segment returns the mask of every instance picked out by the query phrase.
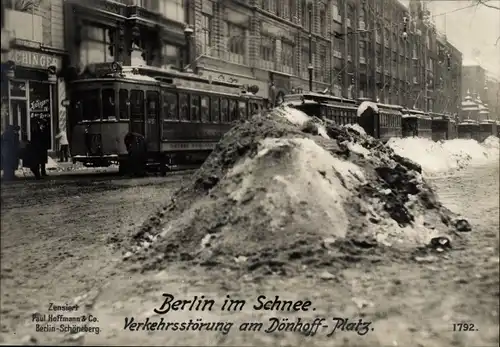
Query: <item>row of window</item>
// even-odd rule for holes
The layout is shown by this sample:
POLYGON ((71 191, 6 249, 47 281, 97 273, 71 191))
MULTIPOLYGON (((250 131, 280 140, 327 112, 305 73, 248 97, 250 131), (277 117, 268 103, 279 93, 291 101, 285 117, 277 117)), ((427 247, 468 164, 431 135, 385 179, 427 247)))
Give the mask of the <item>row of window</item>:
POLYGON ((146 111, 146 118, 155 118, 159 111, 163 111, 163 121, 183 121, 213 123, 228 123, 240 119, 246 119, 249 115, 259 111, 259 105, 251 102, 247 110, 247 102, 233 98, 192 94, 162 90, 162 102, 160 106, 160 94, 155 91, 149 91, 120 89, 118 93, 118 100, 115 100, 115 89, 102 89, 100 99, 98 90, 93 90, 78 92, 75 96, 75 107, 80 120, 118 119, 123 120, 142 121, 146 111), (118 117, 116 117, 116 102, 118 102, 118 117))
MULTIPOLYGON (((230 98, 202 95, 189 94, 180 92, 180 93, 169 91, 163 91, 163 121, 184 121, 212 123, 228 123, 240 119, 246 119, 248 114, 247 111, 247 103, 244 101, 240 101, 230 98)), ((250 114, 255 110, 249 110, 250 114)))
POLYGON ((380 123, 380 127, 400 127, 401 125, 401 119, 402 119, 401 115, 397 115, 391 114, 380 113, 379 118, 380 123))
POLYGON ((357 120, 357 116, 356 111, 355 109, 351 110, 338 109, 334 107, 325 107, 325 114, 326 118, 333 121, 337 124, 342 125, 352 124, 356 122, 357 120))
MULTIPOLYGON (((115 58, 114 50, 116 42, 112 39, 116 36, 116 32, 108 28, 92 25, 85 25, 81 30, 85 32, 80 45, 80 63, 84 66, 94 63, 113 62, 115 58)), ((160 62, 157 65, 164 68, 169 65, 180 67, 182 56, 182 50, 177 46, 165 44, 162 47, 160 62)), ((134 50, 132 54, 132 59, 141 59, 137 64, 152 65, 151 57, 144 54, 145 51, 154 51, 148 46, 152 42, 146 41, 133 46, 134 50)))
POLYGON ((183 0, 114 0, 120 2, 126 5, 134 5, 142 7, 152 12, 159 13, 165 17, 174 21, 182 23, 186 22, 185 8, 183 0))

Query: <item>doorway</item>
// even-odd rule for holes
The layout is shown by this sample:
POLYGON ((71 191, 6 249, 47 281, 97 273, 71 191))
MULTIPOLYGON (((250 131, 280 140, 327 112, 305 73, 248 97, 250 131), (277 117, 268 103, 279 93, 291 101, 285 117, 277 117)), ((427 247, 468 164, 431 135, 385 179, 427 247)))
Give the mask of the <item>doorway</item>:
POLYGON ((20 139, 27 141, 29 138, 29 132, 27 108, 27 100, 18 99, 14 99, 10 101, 10 106, 11 110, 9 124, 15 125, 20 127, 20 139))

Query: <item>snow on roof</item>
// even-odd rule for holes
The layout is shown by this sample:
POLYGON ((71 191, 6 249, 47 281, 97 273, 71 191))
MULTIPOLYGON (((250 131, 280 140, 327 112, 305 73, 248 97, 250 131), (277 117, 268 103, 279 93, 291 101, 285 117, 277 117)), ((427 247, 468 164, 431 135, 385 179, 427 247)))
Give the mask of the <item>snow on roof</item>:
POLYGON ((122 76, 127 79, 142 81, 154 82, 158 82, 156 79, 145 75, 141 75, 128 72, 124 72, 122 76))
POLYGON ((475 120, 470 119, 466 119, 462 121, 458 124, 461 125, 476 125, 479 123, 475 120))
POLYGON ((369 108, 371 108, 373 111, 378 113, 379 111, 377 104, 373 102, 369 101, 363 101, 359 106, 357 110, 357 116, 360 117, 361 117, 364 112, 369 108))

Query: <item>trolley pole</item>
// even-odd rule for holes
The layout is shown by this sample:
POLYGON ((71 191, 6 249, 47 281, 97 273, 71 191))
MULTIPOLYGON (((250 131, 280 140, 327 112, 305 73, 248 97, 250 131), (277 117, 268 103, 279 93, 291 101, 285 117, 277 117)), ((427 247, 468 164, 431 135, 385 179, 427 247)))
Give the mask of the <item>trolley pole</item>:
POLYGON ((312 59, 313 57, 312 48, 313 50, 312 43, 312 3, 310 3, 308 14, 309 18, 309 63, 308 67, 309 79, 309 89, 312 93, 313 89, 313 68, 314 70, 312 59))

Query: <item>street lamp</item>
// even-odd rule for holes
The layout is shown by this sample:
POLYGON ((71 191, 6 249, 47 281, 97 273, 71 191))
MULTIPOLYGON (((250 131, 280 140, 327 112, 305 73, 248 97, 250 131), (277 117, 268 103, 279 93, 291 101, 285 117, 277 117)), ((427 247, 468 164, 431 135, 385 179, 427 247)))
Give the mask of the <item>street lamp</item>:
POLYGON ((194 33, 194 29, 191 26, 187 25, 184 30, 184 34, 186 39, 186 59, 187 65, 186 63, 186 68, 191 65, 191 40, 194 33))
POLYGON ((312 2, 309 6, 308 14, 309 16, 309 62, 308 66, 309 80, 309 89, 312 93, 313 87, 313 72, 314 68, 312 60, 312 2))

